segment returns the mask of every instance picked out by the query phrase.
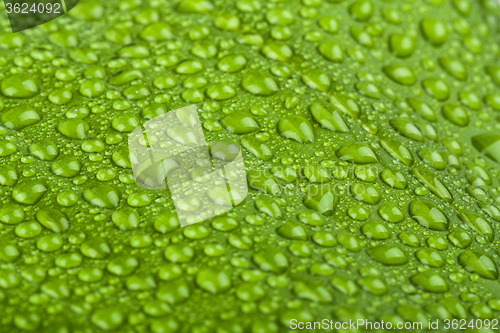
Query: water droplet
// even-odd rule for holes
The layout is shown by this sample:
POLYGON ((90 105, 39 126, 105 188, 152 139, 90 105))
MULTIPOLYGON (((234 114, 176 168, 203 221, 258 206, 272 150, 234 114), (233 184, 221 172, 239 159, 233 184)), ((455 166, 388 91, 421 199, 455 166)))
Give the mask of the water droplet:
POLYGON ((421 288, 425 291, 435 293, 444 293, 448 291, 449 287, 447 280, 443 276, 438 273, 430 272, 420 272, 411 276, 410 279, 411 283, 416 286, 421 288))
POLYGON ((350 14, 358 21, 365 21, 371 18, 372 15, 374 10, 374 5, 372 1, 370 0, 357 0, 351 4, 349 8, 350 14))
POLYGON ((433 97, 439 101, 447 100, 450 96, 450 89, 448 83, 441 79, 431 78, 427 78, 422 81, 422 84, 426 92, 432 97, 433 97))
POLYGON ((458 215, 461 221, 466 224, 472 229, 478 233, 486 238, 488 242, 492 242, 495 236, 494 230, 488 220, 477 214, 470 211, 461 211, 458 215))
POLYGON ((319 53, 328 60, 329 60, 336 63, 342 63, 344 60, 344 49, 341 44, 331 41, 324 41, 319 44, 318 49, 319 53))
POLYGON ((467 112, 463 107, 458 104, 445 104, 442 109, 443 116, 448 120, 454 124, 458 126, 464 127, 468 125, 469 123, 469 116, 467 112))
POLYGON ((125 318, 121 312, 113 307, 108 307, 97 310, 93 313, 91 317, 91 322, 102 330, 107 331, 114 330, 118 328, 123 322, 125 318))
POLYGON ((408 86, 415 84, 417 80, 417 78, 413 70, 407 66, 393 65, 383 66, 383 72, 391 79, 397 83, 408 86))
POLYGON ((277 248, 271 247, 266 248, 253 254, 253 259, 255 263, 261 270, 265 272, 269 271, 275 273, 280 274, 284 273, 287 269, 289 265, 288 258, 284 252, 277 248))
POLYGON ((39 83, 35 80, 32 76, 24 74, 17 74, 6 78, 1 82, 0 86, 0 90, 2 94, 6 97, 15 98, 30 98, 36 96, 40 91, 39 83))
POLYGON ((336 155, 339 159, 358 164, 367 164, 374 163, 378 162, 377 157, 372 149, 367 145, 363 143, 359 142, 350 142, 352 143, 347 143, 342 146, 336 151, 336 155))
POLYGON ((69 228, 69 222, 64 214, 54 209, 44 209, 36 212, 36 219, 45 227, 57 233, 63 232, 69 228))
POLYGON ((12 197, 17 203, 28 205, 32 205, 36 203, 41 200, 41 199, 48 190, 48 189, 42 182, 35 180, 27 180, 17 184, 12 191, 12 197))
POLYGON ((438 207, 431 203, 427 201, 417 200, 413 200, 410 204, 409 208, 410 216, 423 226, 429 229, 439 231, 446 231, 449 225, 449 221, 447 217, 438 207))
POLYGON ((309 121, 305 118, 301 116, 296 115, 292 115, 282 119, 278 123, 278 133, 285 138, 292 139, 300 143, 310 143, 314 142, 315 138, 314 132, 312 126, 309 121))
POLYGON ((474 251, 466 250, 461 253, 458 257, 458 263, 468 271, 472 273, 475 273, 486 279, 495 280, 498 278, 498 270, 494 260, 488 255, 480 251, 474 251))
POLYGON ((274 94, 279 91, 279 87, 276 81, 268 74, 262 71, 254 71, 246 74, 243 78, 242 83, 242 87, 247 91, 255 95, 262 96, 270 96, 274 94))
POLYGON ((438 47, 442 46, 447 40, 449 35, 449 31, 446 25, 441 21, 428 18, 423 18, 420 23, 420 27, 423 35, 425 39, 429 41, 433 46, 438 47))
POLYGON ((20 130, 31 125, 38 123, 42 118, 41 113, 31 106, 21 105, 13 108, 2 113, 0 119, 5 126, 11 129, 20 130))
POLYGON ((251 114, 244 112, 234 112, 224 117, 221 121, 222 125, 229 131, 236 134, 246 134, 254 132, 260 129, 259 125, 256 121, 251 114))
POLYGON ((380 207, 378 211, 380 216, 385 220, 388 222, 393 223, 398 223, 403 221, 405 217, 404 213, 403 212, 396 204, 392 203, 386 203, 380 207))
POLYGON ((99 185, 92 188, 85 190, 83 194, 84 199, 93 205, 103 208, 113 208, 117 207, 120 200, 120 195, 118 191, 113 188, 109 186, 99 185))
POLYGON ((443 200, 448 203, 452 202, 453 198, 452 194, 451 194, 447 188, 438 177, 434 175, 431 171, 426 170, 417 168, 411 168, 410 173, 420 181, 424 186, 428 187, 430 191, 443 200))
POLYGON ((308 208, 316 211, 326 216, 329 216, 333 214, 339 199, 337 195, 334 193, 334 189, 328 184, 319 186, 315 185, 309 187, 304 200, 304 205, 308 208))
POLYGON ((391 51, 398 57, 402 58, 406 58, 410 56, 414 53, 416 46, 414 39, 408 36, 398 33, 393 33, 389 38, 389 46, 391 51))

